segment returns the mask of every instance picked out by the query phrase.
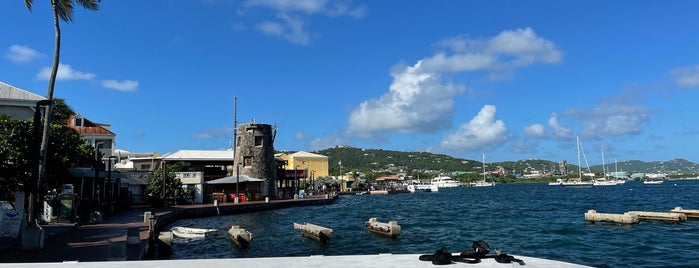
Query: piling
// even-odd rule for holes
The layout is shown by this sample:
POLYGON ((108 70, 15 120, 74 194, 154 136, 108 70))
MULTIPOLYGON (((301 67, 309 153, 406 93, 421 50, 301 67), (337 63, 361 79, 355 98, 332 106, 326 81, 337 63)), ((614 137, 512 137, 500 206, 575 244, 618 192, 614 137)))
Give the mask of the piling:
POLYGON ((588 212, 584 214, 585 220, 593 224, 597 222, 610 222, 622 224, 638 224, 640 220, 639 219, 638 215, 634 215, 629 213, 619 214, 603 213, 599 213, 594 210, 588 210, 588 212))

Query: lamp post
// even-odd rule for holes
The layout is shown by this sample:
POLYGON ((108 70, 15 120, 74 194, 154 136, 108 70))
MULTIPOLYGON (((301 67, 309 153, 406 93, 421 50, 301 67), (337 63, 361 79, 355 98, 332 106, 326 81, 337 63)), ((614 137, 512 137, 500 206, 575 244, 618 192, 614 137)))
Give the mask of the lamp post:
POLYGON ((38 217, 39 189, 41 189, 41 176, 43 176, 45 161, 43 161, 46 154, 41 152, 40 143, 40 135, 42 131, 41 126, 41 106, 50 106, 52 102, 51 100, 42 100, 37 102, 35 107, 33 127, 34 127, 34 140, 32 143, 34 156, 33 158, 36 163, 34 178, 33 177, 34 182, 31 188, 29 203, 28 207, 29 209, 28 222, 31 224, 35 224, 38 217))
POLYGON ((163 206, 167 205, 166 204, 166 180, 167 176, 166 169, 166 161, 164 160, 162 160, 162 185, 163 183, 162 194, 163 206))
POLYGON ((240 179, 239 181, 239 176, 240 168, 239 170, 240 164, 239 162, 236 166, 236 195, 234 199, 234 203, 238 203, 239 201, 239 185, 240 179))

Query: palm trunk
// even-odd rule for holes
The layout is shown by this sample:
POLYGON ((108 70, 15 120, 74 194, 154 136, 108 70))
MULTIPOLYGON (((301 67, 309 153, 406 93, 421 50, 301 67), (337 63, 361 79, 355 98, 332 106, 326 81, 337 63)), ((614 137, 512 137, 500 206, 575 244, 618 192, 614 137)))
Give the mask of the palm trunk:
POLYGON ((35 221, 38 214, 38 207, 40 203, 42 194, 41 191, 41 180, 45 177, 47 160, 48 148, 51 124, 51 120, 53 111, 53 93, 59 65, 61 36, 57 4, 58 6, 57 0, 51 0, 52 8, 54 17, 55 37, 55 45, 53 63, 51 74, 49 80, 47 98, 50 102, 46 109, 44 117, 42 137, 40 152, 40 158, 38 170, 38 176, 33 194, 34 196, 30 200, 30 209, 29 222, 32 223, 35 221))

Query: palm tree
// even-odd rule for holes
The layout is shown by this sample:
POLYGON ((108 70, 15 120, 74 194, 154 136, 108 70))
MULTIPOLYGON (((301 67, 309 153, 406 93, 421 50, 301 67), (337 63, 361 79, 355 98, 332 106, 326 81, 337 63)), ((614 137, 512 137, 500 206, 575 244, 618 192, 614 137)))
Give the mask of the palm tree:
MULTIPOLYGON (((33 223, 35 219, 36 207, 38 196, 38 191, 41 180, 45 173, 47 150, 49 139, 49 132, 51 123, 51 119, 53 111, 52 105, 54 88, 56 78, 59 64, 61 35, 59 19, 68 22, 72 22, 73 16, 74 4, 76 3, 86 9, 94 11, 98 9, 100 0, 51 0, 53 15, 53 19, 55 31, 55 44, 52 70, 50 75, 48 89, 47 98, 49 102, 44 118, 42 137, 40 152, 39 166, 37 171, 35 191, 31 196, 29 210, 30 208, 29 218, 29 222, 33 223)), ((26 6, 31 12, 32 8, 33 0, 24 0, 26 6)))

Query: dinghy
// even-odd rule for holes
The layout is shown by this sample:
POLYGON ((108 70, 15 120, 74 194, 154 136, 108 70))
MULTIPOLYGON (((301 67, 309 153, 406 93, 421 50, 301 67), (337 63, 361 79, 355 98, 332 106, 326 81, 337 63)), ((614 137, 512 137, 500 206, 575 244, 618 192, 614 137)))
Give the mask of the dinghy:
POLYGON ((206 237, 206 234, 210 232, 216 231, 216 229, 209 229, 195 228, 187 227, 175 226, 177 227, 172 227, 171 230, 174 236, 181 238, 201 238, 206 237))

